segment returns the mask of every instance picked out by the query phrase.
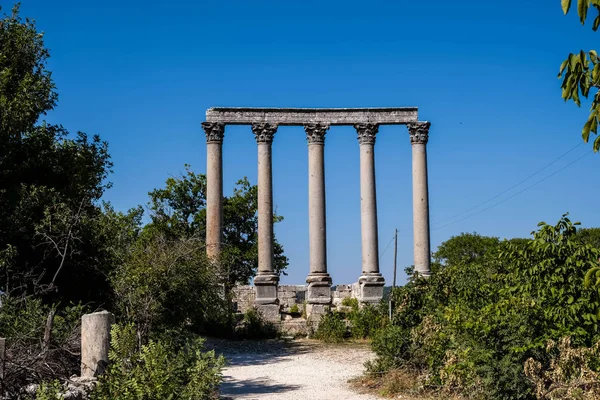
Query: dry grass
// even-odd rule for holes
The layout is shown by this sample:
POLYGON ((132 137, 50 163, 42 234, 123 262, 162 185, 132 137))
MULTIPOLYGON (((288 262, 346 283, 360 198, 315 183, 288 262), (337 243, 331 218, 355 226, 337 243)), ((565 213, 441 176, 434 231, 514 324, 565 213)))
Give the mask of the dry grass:
POLYGON ((359 393, 369 393, 388 398, 408 400, 462 400, 462 398, 452 395, 446 393, 442 394, 435 393, 430 390, 425 389, 422 385, 423 379, 419 375, 418 371, 412 371, 408 369, 397 369, 380 376, 372 375, 365 375, 351 380, 350 383, 359 393))

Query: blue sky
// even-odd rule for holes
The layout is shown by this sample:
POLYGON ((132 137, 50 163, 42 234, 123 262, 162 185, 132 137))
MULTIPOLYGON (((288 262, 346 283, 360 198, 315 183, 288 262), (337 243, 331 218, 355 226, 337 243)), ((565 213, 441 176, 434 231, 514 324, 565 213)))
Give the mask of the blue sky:
MULTIPOLYGON (((502 237, 526 237, 539 221, 556 222, 565 211, 585 226, 600 226, 599 186, 595 178, 600 161, 600 154, 590 154, 528 190, 488 210, 446 226, 513 195, 571 163, 592 149, 590 144, 580 146, 532 179, 472 212, 450 219, 516 184, 581 142, 580 131, 587 114, 587 103, 580 109, 562 101, 556 73, 567 53, 595 47, 598 37, 589 26, 581 27, 575 15, 563 16, 558 1, 517 0, 500 2, 466 1, 261 1, 56 1, 22 0, 22 14, 35 18, 53 55, 49 63, 59 91, 59 105, 46 119, 72 130, 99 134, 108 141, 114 162, 113 187, 104 197, 121 210, 146 203, 148 191, 163 185, 166 178, 182 173, 186 162, 197 172, 206 172, 205 136, 200 127, 206 109, 215 106, 327 107, 419 106, 420 119, 432 121, 428 148, 433 249, 451 236, 465 231, 502 237)), ((325 140, 329 270, 335 283, 353 283, 361 272, 359 173, 358 143, 352 127, 333 127, 325 140)), ((376 146, 376 161, 381 269, 389 283, 392 276, 393 248, 389 244, 395 228, 399 228, 399 270, 412 263, 411 147, 406 127, 381 127, 376 146)), ((277 132, 273 147, 274 203, 286 220, 276 226, 276 233, 290 259, 289 274, 281 283, 303 283, 308 272, 307 147, 303 128, 282 127, 277 132)), ((236 180, 244 176, 256 183, 257 169, 256 143, 249 127, 227 127, 224 145, 224 191, 230 193, 236 180)), ((2 0, 3 9, 12 4, 2 0)))

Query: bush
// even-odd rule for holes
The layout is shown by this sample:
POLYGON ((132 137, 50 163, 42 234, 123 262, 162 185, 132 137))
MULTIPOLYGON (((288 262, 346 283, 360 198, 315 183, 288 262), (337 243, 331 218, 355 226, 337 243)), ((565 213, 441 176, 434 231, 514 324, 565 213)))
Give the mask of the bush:
POLYGON ((54 380, 64 380, 79 372, 80 362, 77 355, 80 351, 80 318, 83 311, 83 306, 72 306, 59 309, 43 304, 40 299, 24 297, 19 298, 3 295, 0 298, 0 337, 6 338, 6 357, 7 361, 2 382, 3 394, 8 398, 18 398, 21 389, 29 384, 44 384, 41 390, 49 396, 54 380))
POLYGON ((277 337, 278 333, 277 327, 273 323, 266 321, 259 311, 255 308, 249 308, 244 314, 241 326, 237 328, 235 334, 237 338, 242 339, 260 340, 261 339, 271 339, 277 337))
POLYGON ((370 361, 366 363, 368 373, 378 374, 393 369, 401 367, 410 360, 410 353, 411 339, 410 332, 399 326, 390 325, 376 332, 372 339, 371 346, 377 357, 374 361, 370 361))
POLYGON ((366 305, 361 308, 355 307, 348 315, 348 319, 350 323, 352 337, 358 339, 364 339, 372 337, 376 331, 380 330, 386 325, 388 318, 380 308, 372 305, 366 305))
POLYGON ((423 380, 415 383, 446 397, 456 395, 471 399, 575 399, 598 398, 595 376, 600 360, 591 346, 600 335, 599 314, 600 302, 595 288, 585 288, 584 279, 587 271, 598 263, 599 249, 578 239, 575 225, 564 215, 556 225, 541 223, 531 239, 514 239, 506 242, 467 233, 442 243, 434 257, 433 274, 428 280, 413 276, 406 286, 394 290, 391 296, 394 306, 391 325, 374 335, 372 345, 378 359, 368 364, 368 372, 379 373, 407 368, 418 371, 423 380), (555 348, 545 347, 549 339, 555 341, 564 336, 571 336, 575 349, 565 346, 557 354, 555 348), (527 376, 523 367, 527 361, 527 376))
POLYGON ((118 269, 112 280, 114 285, 119 307, 126 320, 134 323, 138 330, 141 338, 147 339, 151 332, 185 327, 196 332, 200 332, 222 327, 223 322, 230 323, 230 315, 227 300, 216 270, 206 257, 202 243, 195 239, 169 239, 161 234, 146 231, 133 246, 127 259, 118 269))
POLYGON ((111 329, 111 349, 109 355, 111 363, 107 371, 99 380, 98 384, 91 394, 91 400, 140 400, 158 400, 167 399, 200 400, 216 398, 216 392, 222 380, 221 370, 224 364, 224 358, 215 356, 214 351, 203 352, 203 340, 198 337, 180 333, 176 335, 163 336, 138 347, 136 327, 132 324, 121 326, 117 324, 111 329))
POLYGON ((335 312, 330 312, 322 316, 317 329, 314 335, 315 338, 330 343, 338 343, 343 341, 347 336, 347 327, 342 314, 335 312))
POLYGON ((554 341, 549 341, 546 349, 551 361, 543 364, 530 357, 525 363, 525 375, 532 381, 536 398, 540 400, 570 400, 574 399, 587 400, 600 399, 600 342, 589 348, 573 348, 569 337, 560 338, 558 344, 554 341))
POLYGON ((350 297, 346 297, 342 299, 342 306, 349 307, 350 307, 354 310, 356 310, 359 308, 359 304, 358 299, 350 297))

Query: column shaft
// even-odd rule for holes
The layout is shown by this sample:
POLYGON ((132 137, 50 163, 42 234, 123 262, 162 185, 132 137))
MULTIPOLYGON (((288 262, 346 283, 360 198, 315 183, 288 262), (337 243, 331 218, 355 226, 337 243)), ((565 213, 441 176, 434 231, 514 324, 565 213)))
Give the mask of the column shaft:
POLYGON ((258 145, 258 258, 259 262, 258 269, 259 274, 270 274, 274 272, 273 255, 273 207, 272 184, 272 178, 271 143, 260 142, 258 145))
POLYGON ((264 123, 251 125, 258 144, 258 270, 254 282, 256 290, 256 302, 264 316, 270 320, 277 320, 279 316, 279 310, 277 292, 277 285, 280 277, 275 273, 274 258, 273 209, 272 178, 272 165, 271 154, 273 138, 278 125, 264 123))
POLYGON ((224 125, 220 123, 209 123, 205 122, 202 125, 205 131, 207 139, 207 177, 206 200, 206 246, 207 256, 215 261, 221 255, 222 246, 223 216, 223 193, 222 170, 222 142, 224 135, 224 125))
POLYGON ((414 261, 415 271, 421 275, 426 277, 431 275, 430 264, 430 237, 429 214, 428 185, 427 158, 426 145, 428 140, 429 122, 419 122, 408 125, 412 146, 412 166, 413 188, 413 218, 414 252, 414 261))
POLYGON ((309 190, 309 254, 310 266, 307 278, 308 288, 308 303, 315 305, 329 305, 331 301, 331 278, 327 271, 326 226, 326 205, 324 159, 324 147, 325 135, 330 126, 320 124, 305 125, 308 144, 309 190))
POLYGON ((378 126, 373 124, 354 125, 357 130, 360 147, 360 182, 361 204, 361 227, 362 249, 362 274, 359 280, 361 287, 361 301, 366 302, 377 302, 382 298, 384 281, 379 271, 378 234, 376 188, 374 152, 375 137, 378 131, 378 126))

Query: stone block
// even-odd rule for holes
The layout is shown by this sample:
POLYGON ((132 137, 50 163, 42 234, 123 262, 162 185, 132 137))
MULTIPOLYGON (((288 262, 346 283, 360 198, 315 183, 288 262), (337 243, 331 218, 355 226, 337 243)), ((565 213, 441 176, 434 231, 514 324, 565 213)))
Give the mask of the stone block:
POLYGON ((255 287, 256 293, 255 302, 258 304, 272 304, 277 302, 277 285, 257 285, 255 287))
POLYGON ((258 304, 256 307, 257 311, 261 314, 266 321, 273 322, 281 322, 280 306, 276 304, 258 304))
POLYGON ((383 284, 377 284, 365 283, 361 285, 361 290, 360 301, 363 303, 379 303, 383 297, 383 288, 384 290, 383 284))
POLYGON ((331 304, 331 291, 329 285, 325 286, 316 284, 310 284, 308 288, 308 299, 307 299, 310 304, 331 304))

